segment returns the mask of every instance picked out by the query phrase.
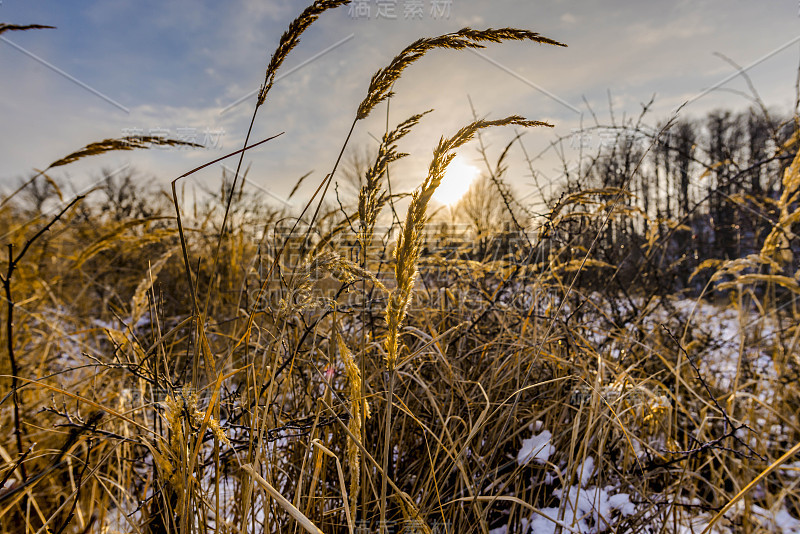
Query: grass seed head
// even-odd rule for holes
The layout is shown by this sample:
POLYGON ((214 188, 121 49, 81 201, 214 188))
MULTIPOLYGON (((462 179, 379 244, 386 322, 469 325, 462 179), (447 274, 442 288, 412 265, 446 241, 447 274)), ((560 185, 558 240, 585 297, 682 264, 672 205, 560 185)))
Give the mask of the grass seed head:
POLYGON ((365 119, 375 106, 391 96, 391 87, 401 76, 405 68, 422 57, 429 51, 437 48, 459 50, 484 48, 484 43, 489 42, 498 43, 504 41, 513 41, 528 40, 544 44, 562 46, 566 45, 531 31, 512 28, 477 30, 469 28, 464 28, 456 32, 430 38, 421 38, 410 45, 393 58, 389 65, 374 74, 370 83, 366 97, 359 106, 357 114, 357 120, 365 119))
POLYGON ((324 11, 350 3, 350 0, 317 0, 307 8, 291 23, 289 27, 282 35, 277 48, 273 54, 267 67, 264 82, 258 94, 257 108, 264 104, 267 94, 274 84, 276 72, 288 55, 299 42, 302 34, 324 11))

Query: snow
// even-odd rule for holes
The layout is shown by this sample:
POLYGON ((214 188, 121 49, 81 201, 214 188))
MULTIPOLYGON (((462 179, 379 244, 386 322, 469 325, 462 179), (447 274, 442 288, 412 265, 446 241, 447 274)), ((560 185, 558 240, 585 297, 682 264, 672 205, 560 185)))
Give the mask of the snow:
MULTIPOLYGON (((557 526, 555 523, 546 517, 555 518, 558 516, 558 508, 545 508, 540 510, 543 515, 536 514, 529 523, 529 529, 523 528, 522 532, 526 534, 528 533, 539 534, 555 534, 557 526)), ((528 523, 526 520, 524 523, 528 523)))
POLYGON ((800 521, 792 516, 786 509, 784 503, 778 512, 774 512, 756 505, 751 505, 751 510, 754 516, 760 519, 761 525, 766 531, 782 534, 796 534, 800 533, 800 521))
POLYGON ((584 488, 591 478, 594 472, 594 460, 592 456, 588 456, 578 469, 577 472, 580 478, 581 483, 579 484, 584 488))
POLYGON ((774 522, 777 528, 784 534, 796 533, 800 532, 800 520, 793 518, 785 508, 782 508, 774 517, 774 522))
MULTIPOLYGON (((556 488, 552 494, 561 501, 561 507, 549 507, 541 509, 530 517, 521 519, 521 533, 546 534, 555 533, 557 528, 566 531, 582 534, 597 534, 605 532, 616 524, 617 519, 635 514, 636 508, 630 501, 629 495, 625 493, 616 493, 612 486, 600 487, 587 487, 595 473, 595 459, 588 455, 575 471, 579 483, 566 489, 556 488)), ((544 465, 556 449, 551 443, 552 433, 548 430, 541 430, 542 424, 538 421, 534 428, 542 431, 523 441, 517 460, 520 465, 525 465, 532 461, 544 465)), ((545 481, 550 484, 557 479, 549 471, 545 476, 545 481)), ((495 534, 505 534, 504 526, 495 534)))
MULTIPOLYGON (((616 523, 613 513, 618 512, 622 517, 635 514, 635 506, 630 502, 629 495, 624 493, 612 494, 614 489, 611 485, 604 488, 593 487, 585 488, 575 485, 565 491, 558 489, 554 493, 562 502, 564 510, 563 516, 558 516, 558 509, 551 509, 557 511, 551 517, 557 518, 580 533, 592 534, 604 532, 616 523)), ((550 524, 550 530, 541 530, 545 532, 552 531, 556 525, 545 518, 539 517, 550 524)), ((550 516, 546 508, 543 512, 550 516)), ((533 530, 537 534, 540 530, 533 530)))
POLYGON ((550 444, 552 436, 551 431, 545 430, 537 434, 535 434, 530 438, 523 440, 522 447, 517 456, 517 462, 521 465, 525 465, 532 461, 540 464, 544 464, 548 461, 550 457, 555 451, 555 447, 550 444))
POLYGON ((800 461, 796 461, 798 462, 788 463, 778 468, 782 471, 783 475, 791 478, 800 477, 800 461))
POLYGON ((621 493, 619 494, 610 496, 608 499, 608 504, 610 508, 620 511, 625 517, 635 513, 635 506, 631 502, 628 494, 621 493))

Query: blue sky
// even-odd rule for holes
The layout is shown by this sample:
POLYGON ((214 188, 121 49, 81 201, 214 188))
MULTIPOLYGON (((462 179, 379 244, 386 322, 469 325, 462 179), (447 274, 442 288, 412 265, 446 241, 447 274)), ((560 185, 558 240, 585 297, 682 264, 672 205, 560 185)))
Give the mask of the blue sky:
MULTIPOLYGON (((301 43, 285 62, 282 73, 309 62, 277 83, 259 114, 252 139, 258 140, 282 131, 286 134, 247 155, 252 168, 249 180, 276 195, 285 197, 298 177, 314 169, 304 192, 329 172, 372 74, 415 38, 450 32, 465 26, 477 28, 512 26, 530 29, 569 44, 567 49, 523 43, 491 45, 479 55, 469 52, 436 51, 408 69, 396 86, 388 120, 394 125, 414 113, 435 108, 400 148, 413 154, 393 174, 400 189, 410 189, 421 182, 433 147, 441 135, 449 135, 471 119, 470 97, 479 115, 495 118, 511 114, 552 121, 556 129, 528 131, 524 139, 530 153, 543 152, 552 140, 592 121, 584 97, 602 122, 609 122, 609 93, 617 119, 638 114, 642 104, 657 94, 651 124, 668 117, 677 106, 728 77, 735 69, 713 53, 723 53, 744 67, 768 56, 748 71, 765 102, 779 110, 792 110, 800 51, 798 5, 795 1, 756 2, 740 0, 675 1, 457 0, 442 3, 449 13, 431 13, 432 0, 423 0, 423 17, 405 18, 408 0, 394 1, 394 18, 378 14, 378 1, 371 0, 369 17, 358 16, 347 7, 327 12, 304 35, 301 43)), ((53 174, 79 188, 97 177, 100 168, 116 169, 128 165, 165 183, 188 169, 240 147, 254 106, 254 95, 233 108, 227 106, 259 88, 270 56, 287 24, 306 6, 306 2, 275 0, 97 2, 46 0, 2 0, 0 22, 51 24, 58 29, 4 33, 0 42, 0 132, 0 186, 7 189, 36 169, 90 142, 134 132, 166 132, 213 144, 205 150, 156 150, 110 154, 90 159, 53 174), (98 92, 103 98, 46 67, 34 55, 98 92)), ((735 91, 748 90, 738 77, 687 105, 682 114, 696 117, 718 107, 744 109, 751 103, 735 91)), ((357 127, 351 147, 373 146, 385 127, 385 106, 357 127)), ((531 180, 516 153, 508 177, 520 194, 531 192, 531 180)), ((485 136, 495 157, 514 131, 496 130, 485 136)), ((193 177, 193 183, 218 184, 221 170, 217 165, 193 177)), ((557 181, 554 158, 545 152, 536 167, 557 181)), ((477 158, 472 144, 461 152, 468 160, 477 158)))

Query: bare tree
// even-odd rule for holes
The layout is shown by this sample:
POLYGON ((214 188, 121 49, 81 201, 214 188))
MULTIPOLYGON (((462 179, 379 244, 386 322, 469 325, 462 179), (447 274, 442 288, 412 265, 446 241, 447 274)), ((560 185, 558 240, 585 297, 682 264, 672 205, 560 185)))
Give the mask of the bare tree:
POLYGON ((495 233, 500 233, 514 221, 502 197, 498 192, 495 184, 489 175, 483 174, 473 182, 470 188, 455 207, 456 220, 468 224, 477 237, 478 241, 485 244, 495 233))

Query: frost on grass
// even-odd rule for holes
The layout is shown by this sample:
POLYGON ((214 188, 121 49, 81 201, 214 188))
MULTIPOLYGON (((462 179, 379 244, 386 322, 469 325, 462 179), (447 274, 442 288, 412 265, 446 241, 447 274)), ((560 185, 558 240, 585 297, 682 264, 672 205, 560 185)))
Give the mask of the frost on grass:
POLYGON ((550 444, 552 436, 551 431, 544 430, 538 434, 535 434, 530 438, 523 440, 522 446, 517 456, 517 461, 519 465, 525 465, 532 461, 541 464, 546 463, 555 451, 555 447, 550 444))

